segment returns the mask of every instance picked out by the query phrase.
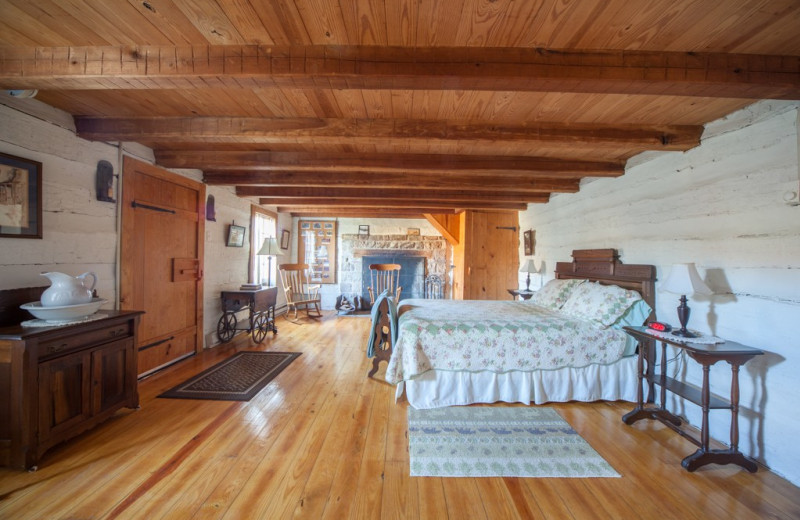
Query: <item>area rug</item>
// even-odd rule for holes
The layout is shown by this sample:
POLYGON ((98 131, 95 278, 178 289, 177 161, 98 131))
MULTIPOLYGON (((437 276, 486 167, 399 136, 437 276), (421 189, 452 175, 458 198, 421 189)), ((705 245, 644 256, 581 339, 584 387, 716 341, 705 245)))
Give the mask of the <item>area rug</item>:
POLYGON ((172 398, 218 400, 231 400, 248 401, 261 390, 278 374, 296 358, 301 353, 279 352, 264 352, 244 351, 238 353, 163 393, 157 397, 172 398))
POLYGON ((615 470, 551 408, 491 407, 451 407, 426 410, 408 409, 410 476, 470 477, 619 477, 615 470))

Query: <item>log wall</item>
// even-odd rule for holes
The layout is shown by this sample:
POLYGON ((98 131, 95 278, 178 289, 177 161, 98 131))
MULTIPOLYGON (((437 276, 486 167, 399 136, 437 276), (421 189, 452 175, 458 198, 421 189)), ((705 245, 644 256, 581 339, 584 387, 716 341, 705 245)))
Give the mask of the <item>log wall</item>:
MULTIPOLYGON (((555 195, 547 205, 531 205, 521 216, 521 227, 536 229, 536 263, 544 263, 544 280, 551 279, 555 262, 568 260, 573 249, 618 247, 623 263, 656 264, 659 280, 663 280, 673 263, 694 262, 715 294, 711 297, 691 298, 689 327, 763 349, 769 353, 748 363, 741 371, 740 449, 800 484, 800 449, 794 439, 800 423, 794 407, 799 397, 795 375, 800 371, 796 325, 800 312, 800 207, 785 203, 783 194, 800 189, 798 162, 798 102, 763 101, 706 126, 701 146, 687 152, 643 154, 631 160, 623 177, 584 183, 579 193, 555 195)), ((658 319, 677 324, 678 296, 657 291, 658 319)), ((671 372, 693 384, 701 382, 701 372, 694 361, 679 359, 671 364, 671 372)), ((730 389, 730 370, 726 364, 712 367, 712 392, 727 396, 730 389)), ((726 441, 729 429, 729 413, 711 413, 712 437, 726 441)), ((671 406, 699 426, 700 408, 675 400, 671 406)), ((533 277, 532 288, 539 288, 539 280, 533 277)))

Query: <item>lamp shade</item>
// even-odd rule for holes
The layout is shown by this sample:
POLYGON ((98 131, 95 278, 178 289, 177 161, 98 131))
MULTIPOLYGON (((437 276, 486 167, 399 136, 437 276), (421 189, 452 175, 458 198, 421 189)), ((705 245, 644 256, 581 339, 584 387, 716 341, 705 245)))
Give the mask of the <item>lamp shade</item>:
POLYGON ((522 266, 520 270, 520 272, 531 273, 537 273, 538 271, 536 267, 533 259, 528 259, 522 266))
POLYGON ((663 291, 681 295, 691 295, 695 294, 704 295, 710 295, 714 293, 703 281, 695 267, 694 263, 673 264, 669 274, 666 279, 659 288, 663 291))
POLYGON ((276 237, 267 237, 264 241, 262 246, 256 254, 259 255, 275 256, 284 255, 278 244, 276 237))

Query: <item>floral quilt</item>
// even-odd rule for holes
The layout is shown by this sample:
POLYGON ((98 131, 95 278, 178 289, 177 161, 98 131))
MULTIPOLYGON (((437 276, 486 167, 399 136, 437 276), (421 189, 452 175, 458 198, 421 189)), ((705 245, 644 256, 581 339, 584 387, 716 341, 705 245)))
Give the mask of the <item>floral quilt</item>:
POLYGON ((514 301, 467 301, 410 299, 401 301, 399 308, 398 336, 386 373, 386 380, 393 384, 416 377, 432 369, 454 371, 492 371, 496 372, 546 370, 567 367, 582 367, 592 364, 610 364, 621 358, 626 344, 626 335, 622 330, 605 328, 595 322, 564 315, 552 310, 526 302, 514 301))

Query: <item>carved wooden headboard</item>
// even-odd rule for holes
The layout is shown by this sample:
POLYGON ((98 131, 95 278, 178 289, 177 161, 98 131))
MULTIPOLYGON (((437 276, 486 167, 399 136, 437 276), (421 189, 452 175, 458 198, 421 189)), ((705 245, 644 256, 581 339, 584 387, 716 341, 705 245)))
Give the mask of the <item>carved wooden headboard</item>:
POLYGON ((635 290, 641 294, 643 298, 653 310, 649 316, 648 321, 655 319, 655 291, 656 269, 654 265, 639 265, 633 264, 627 265, 620 262, 616 249, 589 249, 585 250, 573 250, 572 254, 573 262, 557 262, 555 272, 556 279, 586 279, 600 283, 617 285, 624 288, 635 290))

